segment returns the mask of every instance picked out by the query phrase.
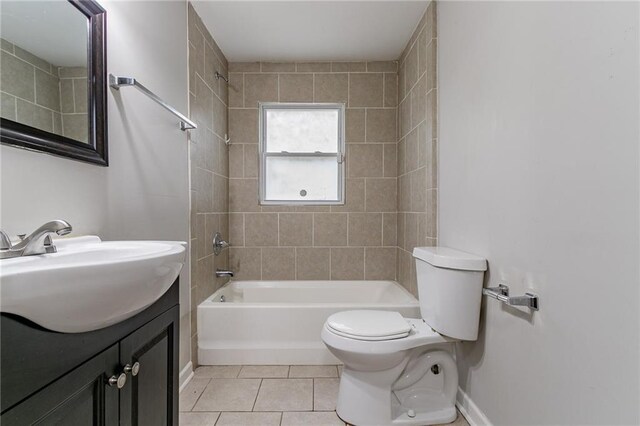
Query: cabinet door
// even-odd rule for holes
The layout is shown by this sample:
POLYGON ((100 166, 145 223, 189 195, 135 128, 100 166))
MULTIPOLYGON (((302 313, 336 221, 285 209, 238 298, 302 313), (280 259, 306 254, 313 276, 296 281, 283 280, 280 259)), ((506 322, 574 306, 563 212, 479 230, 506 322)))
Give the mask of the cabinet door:
POLYGON ((120 374, 118 344, 112 346, 39 391, 18 405, 2 415, 0 422, 3 426, 24 425, 80 425, 109 426, 118 424, 118 388, 108 384, 109 377, 120 374))
POLYGON ((125 426, 131 425, 147 426, 178 425, 178 355, 179 305, 171 309, 129 335, 120 342, 120 362, 122 366, 129 365, 133 367, 138 363, 139 369, 135 376, 135 368, 129 373, 127 385, 120 392, 120 425, 125 426))

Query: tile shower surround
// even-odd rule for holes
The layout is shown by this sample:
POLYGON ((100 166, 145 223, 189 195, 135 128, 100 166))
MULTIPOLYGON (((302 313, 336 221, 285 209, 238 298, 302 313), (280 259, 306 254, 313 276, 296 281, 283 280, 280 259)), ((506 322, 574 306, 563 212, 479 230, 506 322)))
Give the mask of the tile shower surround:
POLYGON ((339 279, 396 279, 397 177, 397 62, 363 62, 229 63, 229 131, 232 142, 229 151, 229 173, 230 265, 238 279, 290 280, 339 279), (345 128, 346 146, 346 204, 341 206, 260 206, 258 202, 258 102, 344 102, 346 106, 345 128))
POLYGON ((43 130, 84 142, 88 141, 87 90, 86 67, 60 67, 52 64, 11 43, 4 39, 0 39, 1 53, 0 63, 2 67, 1 73, 0 94, 1 99, 0 116, 43 130))
POLYGON ((226 84, 221 80, 215 79, 214 74, 216 69, 226 76, 228 68, 227 60, 189 2, 188 7, 189 77, 189 104, 190 116, 198 125, 198 129, 190 132, 191 224, 190 256, 191 264, 191 331, 192 361, 195 367, 197 363, 197 305, 228 281, 228 278, 216 278, 215 273, 216 268, 224 269, 228 267, 228 253, 227 249, 219 256, 213 256, 212 237, 214 232, 219 231, 228 238, 229 221, 228 208, 229 166, 228 149, 224 142, 227 132, 227 111, 228 97, 226 84))
POLYGON ((397 231, 397 281, 417 296, 415 264, 411 254, 415 246, 433 246, 437 244, 437 69, 436 2, 431 2, 405 49, 399 61, 398 83, 398 161, 397 174, 398 178, 397 231))
POLYGON ((193 9, 189 4, 189 83, 191 116, 201 127, 192 133, 191 156, 192 359, 197 366, 197 337, 196 306, 228 280, 215 278, 214 269, 231 267, 238 279, 395 279, 417 296, 415 267, 411 254, 414 246, 437 244, 437 151, 436 4, 431 2, 398 61, 364 62, 229 63, 193 9), (260 206, 258 202, 258 105, 259 101, 302 102, 346 102, 346 204, 342 206, 260 206), (219 257, 213 257, 209 236, 219 229, 233 245, 219 257), (230 77, 229 86, 213 77, 216 69, 230 77), (233 142, 228 148, 223 141, 227 132, 233 142))

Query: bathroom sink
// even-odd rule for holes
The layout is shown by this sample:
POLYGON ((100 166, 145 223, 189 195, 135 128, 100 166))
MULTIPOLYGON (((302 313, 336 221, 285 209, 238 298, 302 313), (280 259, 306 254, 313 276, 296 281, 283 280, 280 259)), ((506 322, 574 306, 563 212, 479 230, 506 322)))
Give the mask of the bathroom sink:
POLYGON ((28 319, 49 330, 68 333, 86 332, 106 327, 124 320, 143 310, 157 300, 168 290, 179 274, 185 261, 185 243, 165 241, 122 241, 104 242, 95 236, 54 240, 57 253, 12 258, 0 260, 0 312, 14 314, 28 319))

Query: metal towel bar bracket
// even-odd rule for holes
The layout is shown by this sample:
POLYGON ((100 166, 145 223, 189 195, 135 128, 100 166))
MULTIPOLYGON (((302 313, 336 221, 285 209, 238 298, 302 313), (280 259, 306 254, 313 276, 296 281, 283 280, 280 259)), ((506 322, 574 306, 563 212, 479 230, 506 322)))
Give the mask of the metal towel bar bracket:
POLYGON ((175 115, 180 119, 180 130, 184 131, 197 128, 196 124, 174 108, 168 104, 132 77, 116 76, 109 74, 109 84, 111 88, 118 90, 124 86, 132 86, 140 91, 153 100, 165 109, 175 115))
POLYGON ((482 294, 498 300, 511 306, 524 306, 536 311, 539 310, 538 297, 537 295, 527 292, 524 296, 509 296, 509 287, 501 283, 498 287, 483 288, 482 294))

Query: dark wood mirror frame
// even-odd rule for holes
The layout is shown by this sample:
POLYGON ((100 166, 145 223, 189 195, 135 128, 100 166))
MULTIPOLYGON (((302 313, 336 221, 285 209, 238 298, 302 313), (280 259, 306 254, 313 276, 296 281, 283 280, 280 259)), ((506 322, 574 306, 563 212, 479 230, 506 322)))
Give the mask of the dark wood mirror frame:
POLYGON ((84 143, 59 135, 34 128, 8 119, 0 118, 0 143, 31 150, 42 151, 47 153, 108 167, 107 116, 107 104, 106 100, 107 88, 106 52, 106 12, 95 0, 67 0, 88 18, 88 62, 87 66, 89 83, 88 96, 89 143, 84 143))

